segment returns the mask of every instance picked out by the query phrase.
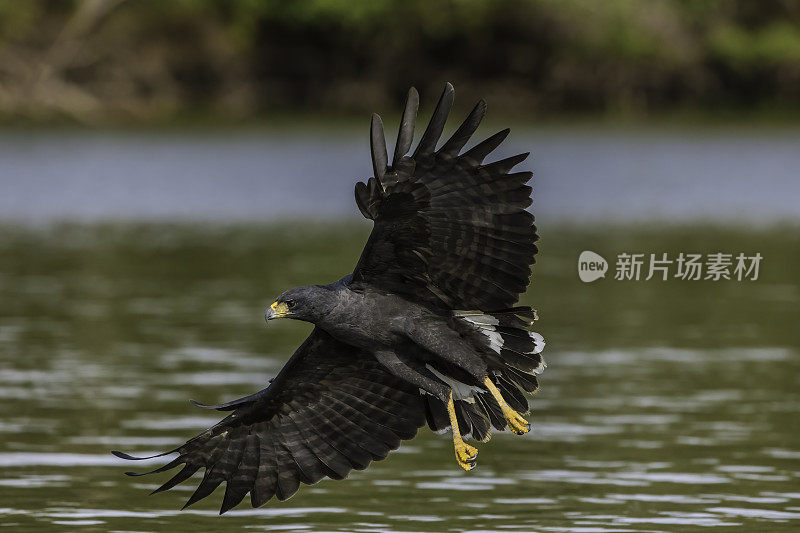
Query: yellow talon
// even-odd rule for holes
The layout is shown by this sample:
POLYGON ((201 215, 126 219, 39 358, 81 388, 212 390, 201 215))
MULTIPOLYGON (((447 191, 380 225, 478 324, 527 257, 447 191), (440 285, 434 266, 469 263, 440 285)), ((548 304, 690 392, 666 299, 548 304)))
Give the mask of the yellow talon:
POLYGON ((467 471, 472 470, 476 465, 478 450, 474 447, 469 445, 464 442, 461 436, 456 416, 451 392, 447 407, 448 414, 450 419, 453 436, 454 448, 456 460, 460 467, 467 471))
POLYGON ((484 381, 484 383, 495 399, 501 408, 505 419, 512 432, 518 435, 522 435, 530 431, 530 425, 528 421, 506 403, 500 392, 488 376, 484 381))
POLYGON ((524 434, 530 432, 530 425, 526 419, 522 417, 519 413, 510 408, 503 411, 506 420, 512 432, 518 435, 524 434))
POLYGON ((474 447, 467 444, 462 440, 460 439, 454 442, 455 453, 456 459, 460 467, 467 471, 469 471, 475 467, 476 463, 478 450, 474 447))

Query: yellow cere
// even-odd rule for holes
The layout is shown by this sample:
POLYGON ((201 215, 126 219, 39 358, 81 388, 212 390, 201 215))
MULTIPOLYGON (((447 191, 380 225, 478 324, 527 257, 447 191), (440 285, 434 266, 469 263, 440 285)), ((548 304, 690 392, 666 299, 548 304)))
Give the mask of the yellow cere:
POLYGON ((275 314, 274 317, 279 318, 284 317, 290 314, 287 304, 283 302, 274 302, 270 307, 275 314))

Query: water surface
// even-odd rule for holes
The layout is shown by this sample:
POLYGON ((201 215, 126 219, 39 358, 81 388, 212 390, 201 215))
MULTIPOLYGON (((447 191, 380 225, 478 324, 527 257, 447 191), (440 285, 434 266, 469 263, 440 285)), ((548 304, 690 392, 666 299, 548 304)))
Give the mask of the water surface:
MULTIPOLYGON (((0 218, 22 218, 27 220, 128 218, 137 219, 261 219, 358 217, 353 200, 353 184, 371 175, 367 130, 316 130, 303 129, 194 133, 32 132, 28 134, 0 134, 0 218)), ((654 220, 681 221, 698 219, 751 220, 766 222, 800 217, 800 152, 797 148, 800 130, 619 130, 603 128, 516 128, 491 159, 532 151, 531 158, 518 168, 536 171, 533 182, 537 217, 541 221, 654 220)), ((491 123, 480 130, 476 138, 495 132, 491 123)), ((387 126, 391 146, 394 126, 387 126)))
POLYGON ((391 456, 342 482, 328 481, 302 489, 293 499, 254 510, 244 504, 222 517, 217 516, 222 490, 184 512, 178 511, 193 490, 191 484, 157 496, 147 496, 165 477, 128 478, 122 474, 132 466, 108 454, 112 448, 142 454, 176 445, 218 420, 216 414, 190 406, 189 398, 212 404, 254 392, 273 376, 311 328, 288 320, 263 325, 263 307, 288 286, 332 280, 351 270, 369 228, 364 225, 262 225, 252 224, 70 224, 0 227, 0 525, 14 530, 117 531, 339 531, 346 532, 670 531, 742 526, 749 531, 795 531, 800 523, 799 356, 800 290, 795 273, 800 255, 797 227, 750 230, 694 225, 674 228, 614 227, 579 229, 543 228, 542 252, 525 302, 540 309, 538 329, 546 336, 548 368, 533 404, 533 431, 522 438, 502 433, 480 447, 479 468, 468 474, 456 467, 449 438, 426 430, 391 456), (611 256, 621 250, 662 251, 759 251, 766 257, 757 282, 618 282, 608 279, 582 285, 574 270, 578 252, 587 248, 611 256))

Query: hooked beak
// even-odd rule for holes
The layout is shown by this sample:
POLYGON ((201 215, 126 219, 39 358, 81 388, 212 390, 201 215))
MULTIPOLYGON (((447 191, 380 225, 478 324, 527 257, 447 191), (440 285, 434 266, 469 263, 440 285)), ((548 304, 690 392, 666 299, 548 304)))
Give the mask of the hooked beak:
POLYGON ((267 310, 265 314, 265 320, 267 321, 279 318, 290 316, 290 312, 286 303, 282 302, 273 302, 267 310))

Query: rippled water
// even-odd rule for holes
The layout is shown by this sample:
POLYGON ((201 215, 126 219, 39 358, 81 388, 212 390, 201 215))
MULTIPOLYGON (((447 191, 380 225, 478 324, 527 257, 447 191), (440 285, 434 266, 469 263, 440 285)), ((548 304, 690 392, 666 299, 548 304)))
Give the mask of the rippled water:
POLYGON ((748 530, 795 531, 800 525, 800 353, 800 290, 795 273, 800 256, 797 228, 722 230, 714 227, 546 229, 532 288, 524 301, 540 308, 540 330, 548 338, 548 367, 533 406, 533 432, 523 437, 503 434, 480 446, 479 467, 468 475, 455 465, 449 438, 424 430, 387 459, 341 482, 329 481, 303 488, 293 499, 254 510, 243 505, 222 517, 216 516, 222 490, 188 510, 178 511, 194 488, 186 485, 164 494, 148 496, 164 477, 126 478, 130 465, 108 454, 112 448, 142 454, 179 444, 219 418, 187 403, 190 398, 213 404, 261 389, 310 329, 305 325, 284 321, 263 325, 263 306, 289 285, 332 280, 351 269, 368 228, 350 225, 314 226, 110 225, 0 226, 0 525, 18 531, 41 529, 93 531, 467 531, 669 531, 742 525, 748 530), (575 275, 576 254, 586 248, 609 254, 618 250, 759 251, 765 256, 761 279, 755 282, 599 282, 584 286, 575 275))

